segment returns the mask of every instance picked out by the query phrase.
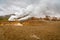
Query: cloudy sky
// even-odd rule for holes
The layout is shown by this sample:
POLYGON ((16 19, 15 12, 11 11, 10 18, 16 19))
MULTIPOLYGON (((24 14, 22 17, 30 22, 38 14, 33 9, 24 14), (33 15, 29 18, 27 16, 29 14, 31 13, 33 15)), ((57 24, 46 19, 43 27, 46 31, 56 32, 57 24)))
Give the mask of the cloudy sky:
MULTIPOLYGON (((35 8, 35 11, 37 11, 39 13, 41 12, 39 10, 44 10, 42 12, 46 11, 47 10, 48 13, 49 11, 52 12, 53 15, 57 15, 57 16, 60 16, 60 0, 0 0, 0 17, 1 15, 8 15, 8 14, 12 14, 16 12, 20 12, 20 11, 22 8, 27 8, 28 6, 33 5, 33 8, 35 8), (48 10, 50 10, 48 11, 48 10), (55 12, 53 13, 53 12, 55 12), (54 14, 55 13, 55 14, 54 14)), ((51 13, 49 15, 51 15, 51 13)))

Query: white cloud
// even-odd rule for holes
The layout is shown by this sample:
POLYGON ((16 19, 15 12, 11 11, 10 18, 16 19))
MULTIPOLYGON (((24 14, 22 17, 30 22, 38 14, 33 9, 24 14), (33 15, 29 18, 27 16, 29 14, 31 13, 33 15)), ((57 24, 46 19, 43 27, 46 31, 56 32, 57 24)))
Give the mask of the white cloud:
MULTIPOLYGON (((60 0, 6 0, 5 4, 4 2, 3 5, 0 3, 0 7, 1 11, 0 9, 0 15, 2 15, 11 14, 16 12, 20 12, 22 8, 25 8, 26 10, 27 6, 32 5, 33 5, 32 8, 33 7, 31 10, 34 12, 32 13, 36 13, 38 15, 37 13, 39 13, 39 15, 44 15, 42 14, 47 15, 45 14, 50 15, 54 14, 52 15, 59 14, 60 16, 59 12, 60 14, 59 10, 60 12, 60 0), (45 10, 46 12, 47 10, 51 11, 51 10, 55 12, 55 14, 51 13, 47 14, 49 13, 44 14, 45 10), (34 9, 34 11, 32 10, 33 9, 34 9), (42 13, 42 11, 43 11, 43 12, 42 13)), ((28 10, 30 10, 31 7, 30 7, 28 10)))

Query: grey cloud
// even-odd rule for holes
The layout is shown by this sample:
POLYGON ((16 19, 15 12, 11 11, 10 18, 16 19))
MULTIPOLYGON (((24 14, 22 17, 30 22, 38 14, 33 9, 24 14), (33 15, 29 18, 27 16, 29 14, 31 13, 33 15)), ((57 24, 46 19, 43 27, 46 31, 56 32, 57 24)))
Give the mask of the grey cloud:
MULTIPOLYGON (((0 6, 1 7, 2 7, 1 11, 2 9, 4 14, 8 14, 17 12, 21 12, 19 11, 23 8, 26 8, 27 6, 32 5, 35 7, 35 11, 36 11, 41 14, 42 10, 44 11, 48 11, 46 10, 50 11, 53 10, 51 11, 58 12, 59 16, 60 14, 59 15, 60 9, 60 0, 5 0, 7 1, 3 4, 5 5, 0 6), (37 9, 36 7, 37 5, 37 9), (41 12, 40 13, 40 11, 41 11, 41 12)), ((1 12, 0 14, 2 14, 1 12)), ((57 14, 56 12, 55 14, 57 14)), ((42 14, 43 14, 43 13, 42 12, 42 14)), ((49 13, 49 15, 50 15, 50 14, 49 13)), ((51 13, 51 15, 52 15, 52 14, 51 13)), ((54 15, 54 14, 53 13, 53 15, 54 15)))

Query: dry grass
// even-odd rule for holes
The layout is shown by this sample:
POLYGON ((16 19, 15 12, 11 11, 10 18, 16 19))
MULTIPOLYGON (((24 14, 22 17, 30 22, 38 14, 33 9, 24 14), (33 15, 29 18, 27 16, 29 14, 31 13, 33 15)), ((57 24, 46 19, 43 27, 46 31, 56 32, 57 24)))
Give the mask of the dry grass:
MULTIPOLYGON (((24 22, 23 24, 25 25, 21 27, 19 26, 12 26, 14 25, 10 26, 10 25, 7 26, 3 25, 5 26, 0 26, 0 40, 60 40, 60 22, 58 21, 53 22, 55 21, 46 21, 42 22, 44 21, 40 21, 38 22, 34 22, 36 23, 32 22, 28 23, 24 22), (36 39, 36 37, 37 37, 37 38, 36 39)), ((3 23, 3 22, 2 21, 2 23, 3 23)), ((13 22, 12 21, 12 23, 13 23, 13 22)))

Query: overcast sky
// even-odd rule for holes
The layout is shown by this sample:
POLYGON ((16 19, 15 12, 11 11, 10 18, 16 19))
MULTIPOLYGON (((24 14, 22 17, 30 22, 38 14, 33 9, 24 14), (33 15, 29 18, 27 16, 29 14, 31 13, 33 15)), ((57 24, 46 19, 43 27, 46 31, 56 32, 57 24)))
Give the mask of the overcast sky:
MULTIPOLYGON (((0 15, 3 15, 12 14, 16 12, 19 12, 21 8, 25 8, 30 5, 36 5, 34 6, 43 5, 41 3, 46 3, 47 1, 47 5, 50 7, 47 7, 53 9, 58 12, 57 15, 58 13, 60 16, 60 14, 59 14, 60 13, 60 5, 60 0, 0 0, 0 15), (43 2, 43 1, 44 1, 45 2, 43 2), (48 5, 48 3, 49 3, 49 4, 48 5)), ((40 8, 39 10, 41 10, 40 8)), ((45 6, 45 5, 44 4, 44 6, 45 6)))

